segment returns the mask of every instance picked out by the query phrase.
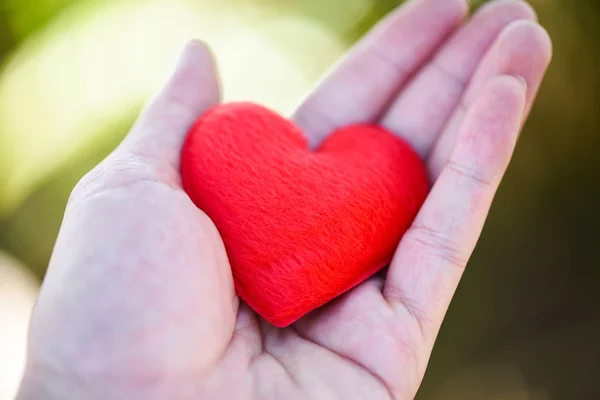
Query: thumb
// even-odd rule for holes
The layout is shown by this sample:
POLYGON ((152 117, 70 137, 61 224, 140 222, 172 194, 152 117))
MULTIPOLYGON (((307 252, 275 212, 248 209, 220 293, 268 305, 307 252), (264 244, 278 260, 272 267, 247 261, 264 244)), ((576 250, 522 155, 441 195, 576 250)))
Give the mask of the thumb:
POLYGON ((138 121, 116 152, 124 152, 138 156, 155 164, 162 165, 166 164, 179 169, 179 155, 185 136, 198 117, 207 110, 220 102, 220 88, 216 65, 212 53, 206 45, 198 41, 192 41, 186 47, 171 78, 166 86, 147 107, 138 121))

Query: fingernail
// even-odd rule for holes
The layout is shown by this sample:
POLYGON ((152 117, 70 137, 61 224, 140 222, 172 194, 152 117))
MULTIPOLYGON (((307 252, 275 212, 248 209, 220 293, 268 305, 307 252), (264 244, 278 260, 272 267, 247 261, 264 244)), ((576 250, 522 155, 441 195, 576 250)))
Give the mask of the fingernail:
POLYGON ((193 39, 189 41, 186 46, 186 50, 190 49, 191 48, 198 48, 198 47, 202 48, 206 48, 208 47, 204 41, 197 39, 193 39))
POLYGON ((196 44, 194 41, 188 41, 183 48, 180 53, 179 58, 177 62, 177 67, 185 58, 185 57, 190 50, 197 45, 196 44))

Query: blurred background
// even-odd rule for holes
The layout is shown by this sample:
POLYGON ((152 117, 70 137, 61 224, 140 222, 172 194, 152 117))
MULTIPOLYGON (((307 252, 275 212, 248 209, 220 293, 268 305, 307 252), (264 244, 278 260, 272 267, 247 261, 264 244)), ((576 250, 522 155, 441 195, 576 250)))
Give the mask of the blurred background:
MULTIPOLYGON (((326 69, 374 23, 400 2, 393 0, 0 0, 0 399, 12 399, 22 371, 27 321, 54 243, 68 195, 79 178, 102 159, 124 136, 143 104, 164 81, 188 38, 202 38, 214 47, 222 71, 226 100, 251 99, 288 114, 326 69)), ((600 28, 600 0, 532 0, 541 20, 556 44, 554 61, 480 242, 443 327, 418 400, 517 400, 600 399, 600 190, 600 28)))

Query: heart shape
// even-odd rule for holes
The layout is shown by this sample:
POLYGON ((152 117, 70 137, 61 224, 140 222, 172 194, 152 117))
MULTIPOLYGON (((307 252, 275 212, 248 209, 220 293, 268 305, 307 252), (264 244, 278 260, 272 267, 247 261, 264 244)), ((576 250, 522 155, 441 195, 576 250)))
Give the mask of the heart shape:
POLYGON ((403 140, 380 127, 372 125, 354 125, 335 131, 314 151, 310 150, 301 130, 291 122, 264 107, 249 103, 232 103, 218 106, 201 116, 189 133, 182 152, 181 169, 184 188, 194 203, 212 219, 223 239, 231 265, 236 291, 243 300, 267 321, 279 327, 287 326, 302 316, 361 283, 389 263, 401 238, 413 220, 428 192, 427 172, 421 159, 403 140))

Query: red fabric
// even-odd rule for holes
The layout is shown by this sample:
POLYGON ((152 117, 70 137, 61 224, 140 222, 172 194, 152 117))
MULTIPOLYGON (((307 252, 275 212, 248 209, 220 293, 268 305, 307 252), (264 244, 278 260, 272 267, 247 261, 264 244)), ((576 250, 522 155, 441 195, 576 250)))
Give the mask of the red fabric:
POLYGON ((232 268, 236 291, 240 297, 266 320, 279 327, 287 326, 308 312, 324 304, 363 281, 389 263, 401 237, 409 226, 423 202, 428 190, 427 174, 421 159, 403 140, 379 127, 370 125, 349 126, 335 132, 315 151, 309 150, 303 133, 293 123, 260 106, 248 103, 233 103, 216 107, 202 116, 190 131, 182 152, 182 175, 184 188, 196 205, 212 219, 222 236, 232 268))

